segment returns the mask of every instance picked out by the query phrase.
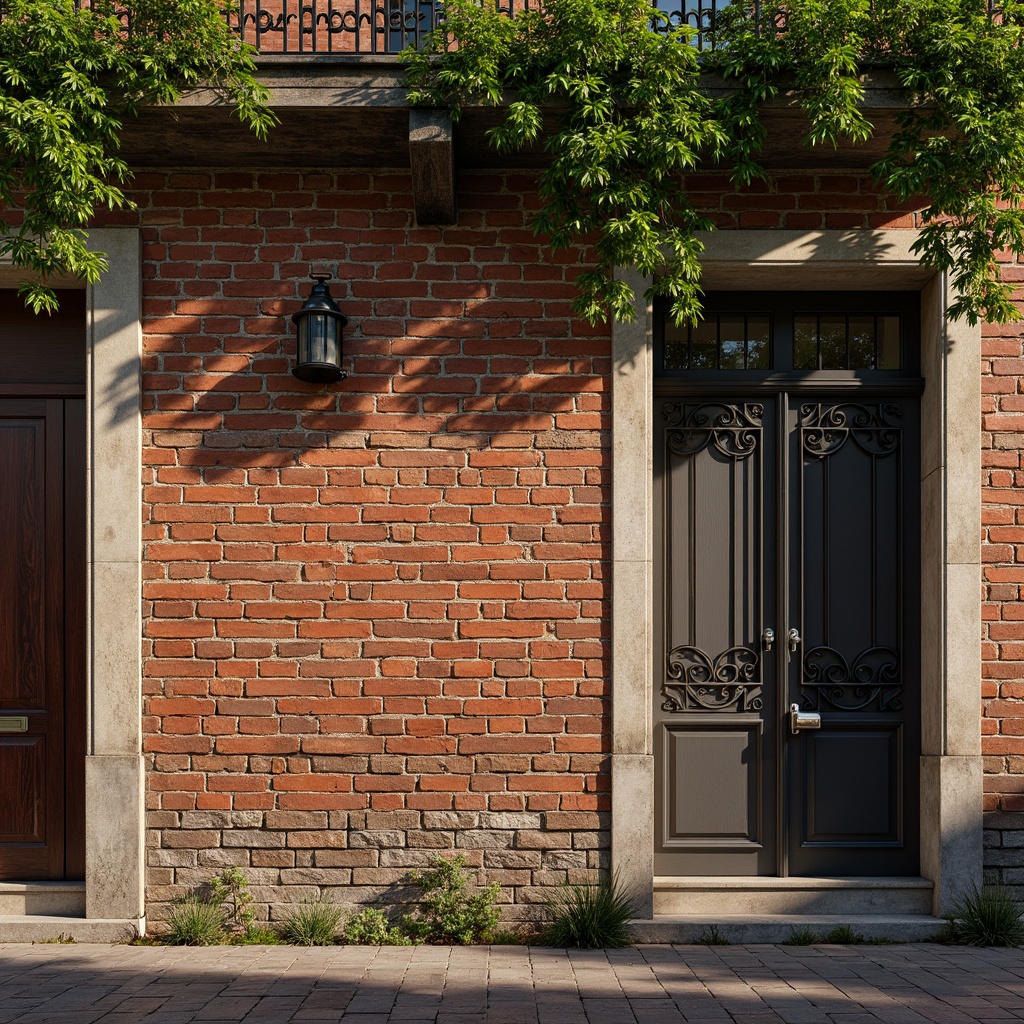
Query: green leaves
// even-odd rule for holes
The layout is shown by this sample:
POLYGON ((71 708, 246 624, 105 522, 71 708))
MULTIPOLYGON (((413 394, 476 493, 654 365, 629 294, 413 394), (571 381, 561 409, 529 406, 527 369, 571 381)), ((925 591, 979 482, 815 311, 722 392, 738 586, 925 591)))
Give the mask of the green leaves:
POLYGON ((422 893, 418 914, 404 917, 402 930, 415 941, 437 944, 464 945, 483 941, 498 923, 499 917, 496 901, 501 892, 497 882, 475 892, 467 891, 471 875, 461 854, 449 859, 439 856, 434 861, 430 870, 409 872, 408 881, 422 893))
POLYGON ((667 295, 681 317, 699 308, 699 248, 692 233, 711 225, 696 213, 683 188, 683 175, 703 160, 715 160, 727 142, 709 99, 698 89, 700 69, 688 28, 651 32, 652 10, 648 0, 548 0, 543 12, 529 11, 510 19, 497 13, 490 1, 452 0, 445 6, 445 22, 422 51, 404 55, 412 102, 450 108, 456 117, 468 103, 498 104, 509 98, 504 120, 489 135, 498 151, 511 152, 533 145, 542 135, 544 111, 558 118, 559 128, 544 142, 551 158, 538 180, 541 204, 532 224, 556 252, 593 244, 596 264, 579 275, 575 311, 592 322, 633 317, 631 288, 613 276, 616 266, 635 265, 657 277, 648 297, 667 295))
POLYGON ((983 1, 955 3, 919 0, 909 5, 887 0, 879 5, 880 26, 900 44, 894 48, 894 70, 918 104, 904 113, 885 158, 875 168, 876 175, 901 201, 926 196, 921 235, 914 248, 925 264, 949 273, 958 296, 948 310, 949 317, 1000 322, 1021 319, 1009 285, 1000 280, 998 256, 1024 257, 1024 47, 1024 4, 1011 2, 1000 5, 1000 18, 992 19, 983 1))
POLYGON ((256 80, 250 49, 241 44, 226 20, 230 9, 219 0, 129 0, 124 5, 98 0, 79 10, 71 0, 5 0, 5 13, 0 25, 0 206, 6 213, 0 224, 0 255, 33 272, 37 279, 21 288, 24 299, 36 312, 56 309, 56 297, 47 280, 68 274, 94 283, 106 267, 103 255, 87 249, 87 228, 99 208, 117 209, 129 205, 121 187, 131 175, 118 154, 118 137, 124 120, 146 105, 176 102, 182 90, 202 84, 218 89, 256 133, 263 136, 275 120, 266 106, 267 92, 256 80))
POLYGON ((532 223, 556 251, 594 245, 595 261, 578 276, 577 313, 591 321, 633 318, 633 294, 614 274, 616 266, 633 266, 656 279, 646 298, 667 297, 677 323, 700 315, 700 245, 693 232, 712 228, 687 197, 683 176, 695 168, 723 162, 739 187, 766 176, 758 158, 766 136, 761 109, 784 94, 798 102, 807 118, 805 145, 858 146, 875 132, 863 112, 865 73, 881 66, 893 70, 909 96, 887 154, 873 170, 889 192, 902 202, 921 201, 918 253, 924 264, 949 273, 958 295, 948 315, 999 322, 1019 317, 1010 286, 1000 282, 998 256, 1024 257, 1024 2, 1007 0, 993 19, 986 0, 737 0, 721 8, 714 34, 716 49, 698 56, 687 29, 651 31, 654 12, 647 0, 547 0, 543 8, 506 17, 492 0, 447 0, 444 21, 423 50, 404 54, 412 102, 448 108, 456 119, 469 104, 504 105, 505 118, 490 134, 490 142, 502 153, 522 150, 543 138, 545 115, 559 124, 544 141, 551 159, 540 175, 541 206, 532 223))

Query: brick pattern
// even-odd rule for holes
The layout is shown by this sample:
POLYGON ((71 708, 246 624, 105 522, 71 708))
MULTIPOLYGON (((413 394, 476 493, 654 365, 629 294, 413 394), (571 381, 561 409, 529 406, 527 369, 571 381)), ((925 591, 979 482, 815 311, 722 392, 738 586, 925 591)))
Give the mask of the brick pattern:
MULTIPOLYGON (((985 777, 985 861, 987 879, 1013 885, 1024 885, 1024 604, 1021 599, 1024 574, 1024 466, 1021 453, 1021 432, 1024 422, 1024 363, 1020 325, 986 326, 983 335, 983 511, 983 704, 982 737, 985 777)), ((1004 276, 1019 280, 1023 273, 1016 267, 1004 267, 1004 276)))
MULTIPOLYGON (((609 333, 572 319, 570 305, 579 252, 551 258, 527 226, 535 179, 525 173, 461 173, 458 226, 416 229, 405 171, 333 173, 143 173, 134 181, 145 246, 145 748, 149 763, 149 911, 158 921, 172 898, 226 864, 246 867, 263 916, 280 915, 283 903, 329 889, 344 902, 367 900, 440 852, 462 851, 484 880, 501 882, 508 920, 535 920, 554 884, 585 879, 606 862, 608 842, 608 451, 609 333), (351 321, 346 340, 348 380, 325 390, 290 377, 292 333, 287 317, 301 302, 311 265, 341 272, 333 290, 351 321)), ((1014 843, 1024 844, 1024 773, 1018 539, 1021 344, 1018 331, 987 331, 985 346, 985 699, 987 807, 1010 832, 992 832, 991 868, 1018 863, 1014 843)), ((721 228, 914 227, 913 204, 893 205, 865 175, 790 173, 736 193, 721 174, 694 175, 689 183, 698 203, 721 228)))
POLYGON ((726 173, 695 174, 686 179, 692 202, 719 228, 763 229, 774 228, 807 230, 830 229, 897 229, 918 227, 916 212, 922 204, 914 199, 904 204, 887 195, 876 185, 870 175, 847 172, 833 173, 777 172, 767 181, 757 181, 740 191, 734 188, 726 173))
POLYGON ((365 898, 442 852, 458 851, 504 888, 510 918, 530 918, 551 886, 588 877, 605 856, 607 788, 608 330, 574 322, 569 308, 577 254, 548 261, 524 220, 533 181, 521 175, 463 175, 459 227, 414 229, 408 175, 392 173, 140 174, 136 179, 145 246, 145 748, 149 761, 149 912, 158 919, 172 897, 226 864, 246 867, 262 913, 276 914, 283 902, 342 887, 341 899, 365 898), (330 388, 301 384, 289 374, 295 344, 288 317, 306 293, 311 264, 341 269, 334 291, 351 323, 346 342, 348 381, 330 388))

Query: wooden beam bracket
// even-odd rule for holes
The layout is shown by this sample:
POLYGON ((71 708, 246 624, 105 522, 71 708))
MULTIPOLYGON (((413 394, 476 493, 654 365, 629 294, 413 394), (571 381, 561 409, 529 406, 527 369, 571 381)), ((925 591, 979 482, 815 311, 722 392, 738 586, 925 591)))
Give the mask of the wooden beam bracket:
POLYGON ((431 109, 412 109, 409 113, 409 149, 415 214, 418 225, 454 224, 457 217, 457 191, 453 141, 453 125, 451 119, 440 111, 431 109))

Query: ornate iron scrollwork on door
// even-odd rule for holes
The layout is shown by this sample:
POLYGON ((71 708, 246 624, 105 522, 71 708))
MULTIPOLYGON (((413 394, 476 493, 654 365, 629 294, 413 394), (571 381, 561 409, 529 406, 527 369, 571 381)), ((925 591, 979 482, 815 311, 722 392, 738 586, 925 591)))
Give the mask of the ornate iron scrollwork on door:
POLYGON ((878 646, 867 649, 858 655, 851 666, 840 652, 826 646, 819 646, 808 650, 803 659, 803 678, 801 684, 801 707, 805 710, 820 710, 823 703, 841 711, 872 710, 882 712, 894 712, 902 710, 902 681, 900 677, 900 658, 898 652, 888 647, 878 646))
POLYGON ((763 405, 755 403, 736 405, 724 403, 705 403, 698 406, 689 406, 684 402, 671 402, 663 405, 663 414, 666 420, 666 442, 670 451, 677 455, 686 456, 696 454, 711 444, 723 455, 731 459, 744 459, 757 449, 762 425, 763 405))
POLYGON ((896 403, 881 403, 872 407, 851 403, 831 405, 808 403, 800 406, 800 424, 803 449, 809 455, 825 458, 837 452, 851 437, 866 453, 877 456, 887 456, 896 451, 899 445, 901 431, 899 424, 903 409, 896 403))
POLYGON ((758 711, 762 708, 759 654, 755 650, 744 646, 731 647, 713 659, 697 647, 682 645, 668 652, 666 673, 668 677, 662 685, 663 711, 670 712, 735 710, 741 712, 758 711))

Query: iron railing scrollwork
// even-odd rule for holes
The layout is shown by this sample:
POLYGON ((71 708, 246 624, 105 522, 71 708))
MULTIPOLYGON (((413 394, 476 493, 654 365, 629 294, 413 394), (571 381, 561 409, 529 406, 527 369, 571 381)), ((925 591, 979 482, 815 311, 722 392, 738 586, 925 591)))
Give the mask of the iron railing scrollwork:
MULTIPOLYGON (((431 31, 444 23, 444 0, 239 0, 239 8, 233 22, 243 39, 264 54, 396 54, 410 46, 419 47, 431 31)), ((652 0, 651 6, 663 14, 667 20, 652 16, 651 29, 665 31, 686 25, 694 31, 693 44, 700 49, 711 48, 717 14, 730 0, 652 0)), ((540 8, 542 0, 498 0, 497 9, 505 16, 514 17, 523 11, 540 8)))
MULTIPOLYGON (((321 55, 325 54, 380 55, 397 54, 409 47, 421 47, 428 33, 444 22, 444 0, 239 0, 237 8, 228 15, 229 25, 262 55, 321 55)), ((652 0, 651 6, 666 16, 667 21, 652 16, 651 29, 662 32, 686 25, 696 32, 691 43, 700 49, 711 48, 717 14, 730 0, 652 0)), ((542 0, 497 0, 497 8, 504 16, 513 17, 525 10, 540 8, 542 0)), ((89 0, 75 0, 75 8, 89 8, 89 0)), ((6 13, 4 1, 0 0, 0 20, 6 13)), ((121 16, 128 30, 127 9, 121 16)))
MULTIPOLYGON (((429 32, 444 21, 444 0, 239 0, 238 8, 229 15, 229 24, 248 43, 264 55, 396 54, 410 46, 419 47, 429 32)), ((651 5, 668 20, 652 17, 651 29, 663 32, 686 25, 695 32, 690 43, 699 49, 714 49, 717 17, 731 0, 652 0, 651 5)), ((542 0, 497 0, 497 9, 508 17, 541 5, 542 0)), ((784 6, 771 12, 772 31, 786 31, 784 6)), ((749 9, 759 33, 763 21, 761 0, 753 0, 749 9)), ((989 15, 998 20, 1002 17, 997 2, 988 0, 989 15)), ((77 8, 89 7, 89 0, 74 0, 77 8)), ((5 3, 0 0, 0 20, 5 16, 5 3)), ((127 27, 127 11, 121 16, 127 27)))
POLYGON ((244 40, 263 54, 396 54, 410 46, 418 47, 443 18, 443 5, 437 0, 240 0, 235 26, 244 40))
POLYGON ((896 403, 883 403, 870 407, 853 403, 832 405, 808 403, 800 406, 800 424, 803 450, 806 454, 825 459, 839 451, 851 437, 861 449, 870 455, 883 457, 898 450, 901 432, 899 422, 903 410, 896 403))
POLYGON ((741 712, 753 712, 762 710, 760 670, 760 657, 753 648, 738 645, 728 648, 713 659, 698 647, 682 645, 671 649, 667 654, 666 677, 661 689, 663 698, 662 709, 667 712, 710 711, 735 710, 741 712))
POLYGON ((755 403, 736 405, 725 403, 705 403, 695 407, 689 406, 684 402, 671 402, 662 406, 666 424, 665 436, 667 446, 673 454, 686 457, 697 453, 711 445, 723 455, 734 460, 748 458, 757 448, 762 428, 763 405, 755 403))
POLYGON ((800 696, 802 710, 819 711, 825 706, 840 711, 860 711, 897 712, 902 710, 902 694, 903 686, 900 674, 900 657, 897 651, 885 646, 871 647, 858 654, 851 664, 839 651, 827 646, 818 646, 807 651, 803 659, 803 676, 800 696))

